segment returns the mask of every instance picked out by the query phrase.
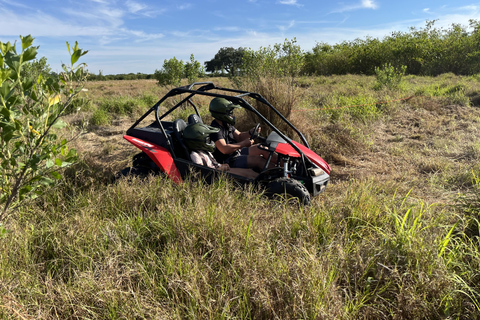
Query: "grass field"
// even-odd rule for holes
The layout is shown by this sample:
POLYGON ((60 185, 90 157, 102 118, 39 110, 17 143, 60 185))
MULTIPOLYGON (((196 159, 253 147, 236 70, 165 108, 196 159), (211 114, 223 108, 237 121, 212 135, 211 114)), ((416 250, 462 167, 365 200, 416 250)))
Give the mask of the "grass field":
MULTIPOLYGON (((435 78, 407 76, 397 89, 375 89, 375 77, 353 75, 297 79, 297 103, 289 118, 304 133, 312 148, 332 166, 331 182, 324 193, 314 199, 309 207, 268 200, 253 188, 240 189, 227 180, 219 180, 208 186, 195 177, 180 186, 158 177, 111 182, 115 172, 129 165, 136 150, 122 138, 127 128, 167 91, 150 80, 90 82, 84 99, 90 103, 73 107, 65 119, 71 124, 67 136, 76 137, 71 143, 80 155, 80 162, 68 169, 60 186, 25 206, 5 221, 6 234, 0 237, 0 318, 5 319, 480 319, 480 255, 479 251, 480 173, 480 77, 462 77, 446 74, 435 78)), ((208 100, 201 102, 205 122, 209 123, 208 100)), ((221 86, 232 86, 226 78, 208 79, 221 86)), ((244 114, 238 119, 247 127, 253 124, 244 114)))

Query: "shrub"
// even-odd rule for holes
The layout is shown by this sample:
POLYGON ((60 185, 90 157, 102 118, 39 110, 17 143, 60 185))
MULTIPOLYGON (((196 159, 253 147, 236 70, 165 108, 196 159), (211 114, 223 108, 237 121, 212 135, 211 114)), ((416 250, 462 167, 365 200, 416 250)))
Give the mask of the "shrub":
MULTIPOLYGON (((285 40, 284 44, 276 44, 272 47, 261 48, 257 51, 249 50, 245 51, 242 68, 244 73, 242 78, 235 78, 236 83, 241 89, 250 91, 257 92, 263 96, 286 117, 288 118, 298 98, 298 91, 294 80, 299 76, 303 66, 304 58, 303 52, 294 39, 291 41, 285 40)), ((270 112, 270 108, 264 108, 259 104, 257 106, 260 113, 270 122, 277 126, 283 123, 274 112, 270 112)), ((259 119, 253 119, 256 123, 259 119)))
POLYGON ((34 38, 29 35, 21 38, 21 53, 17 52, 16 43, 0 43, 0 188, 0 204, 4 206, 0 213, 0 221, 12 209, 21 204, 23 200, 34 198, 43 193, 45 186, 53 185, 55 181, 61 178, 58 169, 68 166, 76 159, 75 151, 68 149, 66 140, 59 140, 57 136, 57 130, 67 126, 60 118, 76 96, 80 93, 87 76, 84 63, 75 65, 80 57, 87 53, 78 47, 77 41, 72 48, 67 41, 67 48, 71 57, 69 67, 62 65, 63 71, 60 75, 60 82, 56 77, 34 72, 22 72, 24 65, 36 58, 38 48, 32 45, 34 38))
POLYGON ((378 90, 385 87, 392 90, 398 89, 401 83, 402 78, 405 74, 406 70, 406 66, 402 66, 399 68, 394 67, 389 63, 382 65, 384 66, 380 68, 375 66, 376 81, 374 89, 378 90))

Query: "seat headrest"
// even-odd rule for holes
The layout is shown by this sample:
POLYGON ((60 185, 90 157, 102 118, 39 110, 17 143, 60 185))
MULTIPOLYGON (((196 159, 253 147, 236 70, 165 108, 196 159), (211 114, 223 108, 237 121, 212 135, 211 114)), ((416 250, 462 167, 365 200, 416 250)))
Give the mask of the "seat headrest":
POLYGON ((203 122, 200 116, 196 114, 191 114, 188 118, 188 124, 190 124, 203 123, 203 122))
POLYGON ((176 119, 173 123, 173 128, 175 132, 183 132, 183 131, 186 127, 187 126, 186 122, 182 119, 176 119))

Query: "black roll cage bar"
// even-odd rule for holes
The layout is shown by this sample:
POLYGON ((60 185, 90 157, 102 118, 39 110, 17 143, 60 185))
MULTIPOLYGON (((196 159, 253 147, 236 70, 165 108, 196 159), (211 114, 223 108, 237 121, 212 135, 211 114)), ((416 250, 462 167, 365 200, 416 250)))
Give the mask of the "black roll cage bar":
MULTIPOLYGON (((145 114, 136 121, 128 130, 133 129, 152 112, 155 111, 155 118, 165 138, 167 135, 161 120, 180 106, 187 102, 194 108, 196 114, 200 116, 197 106, 189 99, 196 95, 200 95, 225 98, 255 114, 276 133, 288 143, 301 155, 302 163, 306 169, 305 159, 305 155, 298 146, 293 143, 291 139, 286 136, 280 131, 242 97, 248 96, 266 105, 272 110, 286 123, 296 132, 306 147, 310 148, 308 143, 302 133, 260 94, 251 92, 234 89, 219 87, 215 86, 212 82, 196 82, 189 85, 175 88, 171 90, 148 110, 145 114), (189 93, 189 95, 176 104, 160 117, 158 107, 167 99, 185 93, 189 93), (208 92, 211 90, 217 90, 227 92, 238 93, 234 96, 208 92), (193 89, 194 86, 202 86, 194 91, 193 89)), ((166 143, 174 156, 174 151, 169 139, 167 138, 166 143)))

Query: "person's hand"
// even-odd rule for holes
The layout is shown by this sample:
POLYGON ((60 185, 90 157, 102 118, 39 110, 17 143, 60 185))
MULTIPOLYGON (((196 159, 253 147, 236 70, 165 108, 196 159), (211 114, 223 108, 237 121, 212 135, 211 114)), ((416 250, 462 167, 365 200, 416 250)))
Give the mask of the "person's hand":
MULTIPOLYGON (((251 135, 254 131, 256 126, 254 127, 253 127, 247 132, 251 135)), ((262 132, 261 131, 261 126, 259 126, 257 130, 258 133, 262 132)))
POLYGON ((230 169, 230 168, 229 164, 221 164, 219 168, 220 171, 229 171, 230 169))
POLYGON ((254 140, 249 139, 245 139, 242 143, 243 147, 249 147, 254 144, 254 140))

